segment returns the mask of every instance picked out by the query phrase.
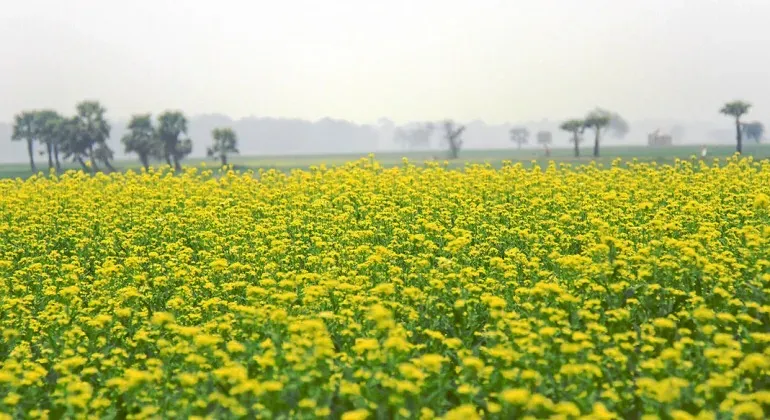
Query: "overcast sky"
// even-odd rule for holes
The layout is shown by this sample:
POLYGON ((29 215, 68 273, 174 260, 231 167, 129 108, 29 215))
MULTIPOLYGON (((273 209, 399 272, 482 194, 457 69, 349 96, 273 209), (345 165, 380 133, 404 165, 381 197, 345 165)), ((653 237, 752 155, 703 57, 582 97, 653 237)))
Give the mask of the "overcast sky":
POLYGON ((20 109, 48 107, 69 113, 78 99, 93 98, 103 101, 112 117, 125 117, 133 113, 181 108, 189 114, 224 113, 236 118, 250 115, 315 119, 327 116, 371 123, 384 116, 401 121, 453 117, 461 120, 482 119, 491 122, 554 119, 580 115, 597 105, 616 110, 630 120, 665 117, 713 121, 722 102, 738 97, 754 103, 753 118, 770 117, 770 0, 274 0, 183 0, 0 0, 0 121, 9 121, 20 109))

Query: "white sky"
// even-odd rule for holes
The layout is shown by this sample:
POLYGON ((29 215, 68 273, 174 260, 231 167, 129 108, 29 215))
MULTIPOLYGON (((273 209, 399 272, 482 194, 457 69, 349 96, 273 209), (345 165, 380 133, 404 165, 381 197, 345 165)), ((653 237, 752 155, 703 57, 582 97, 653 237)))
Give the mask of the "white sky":
POLYGON ((178 107, 192 115, 217 112, 240 118, 249 115, 316 119, 327 116, 371 123, 384 116, 401 121, 452 117, 460 120, 483 119, 490 122, 554 119, 580 115, 597 105, 616 110, 628 119, 667 118, 714 120, 722 103, 738 97, 754 103, 751 118, 770 116, 770 0, 304 0, 217 0, 0 0, 0 121, 9 121, 20 109, 50 107, 69 113, 79 99, 99 98, 114 118, 178 107))

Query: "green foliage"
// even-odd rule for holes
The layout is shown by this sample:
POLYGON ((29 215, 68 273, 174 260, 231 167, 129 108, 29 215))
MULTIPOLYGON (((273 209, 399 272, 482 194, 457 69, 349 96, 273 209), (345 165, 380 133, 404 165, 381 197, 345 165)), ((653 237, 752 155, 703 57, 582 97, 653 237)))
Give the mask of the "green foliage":
POLYGON ((11 141, 18 141, 25 140, 30 142, 34 140, 36 135, 35 130, 35 124, 36 112, 32 111, 25 111, 15 115, 11 141))
POLYGON ((26 140, 27 145, 31 171, 36 172, 36 166, 34 160, 33 143, 37 135, 35 121, 36 115, 36 111, 25 111, 15 116, 11 140, 14 141, 19 141, 26 140))
POLYGON ((578 142, 582 140, 580 136, 586 124, 583 120, 577 119, 571 119, 564 122, 560 125, 560 129, 564 131, 568 132, 574 136, 569 140, 573 142, 578 142))
POLYGON ((743 101, 738 100, 726 103, 720 110, 720 113, 725 114, 723 115, 731 116, 737 119, 748 113, 752 105, 750 103, 743 101))
POLYGON ((179 160, 190 154, 192 150, 192 143, 190 139, 182 140, 180 136, 187 133, 188 127, 188 121, 184 114, 180 111, 172 111, 168 110, 159 115, 158 120, 158 135, 163 147, 163 154, 168 164, 174 166, 176 170, 181 170, 181 166, 179 160))
POLYGON ((64 118, 60 123, 59 129, 64 140, 61 145, 61 150, 64 160, 69 159, 79 163, 85 170, 87 168, 84 162, 89 156, 89 145, 91 145, 89 138, 82 129, 81 121, 76 117, 64 118))
POLYGON ((150 158, 158 159, 162 159, 163 155, 163 146, 157 132, 153 126, 151 114, 139 114, 132 116, 128 126, 128 132, 122 137, 121 142, 123 143, 126 153, 133 153, 137 154, 144 167, 148 169, 150 158))
POLYGON ((106 110, 98 101, 83 101, 78 104, 76 118, 78 122, 78 129, 81 135, 87 138, 88 145, 93 146, 106 142, 110 135, 111 127, 105 118, 106 110))
POLYGON ((37 140, 45 146, 48 159, 49 169, 55 167, 59 170, 60 166, 58 156, 58 151, 60 143, 64 140, 61 136, 60 127, 62 116, 55 111, 51 110, 42 110, 36 112, 34 122, 37 140), (56 163, 54 165, 54 159, 56 163))

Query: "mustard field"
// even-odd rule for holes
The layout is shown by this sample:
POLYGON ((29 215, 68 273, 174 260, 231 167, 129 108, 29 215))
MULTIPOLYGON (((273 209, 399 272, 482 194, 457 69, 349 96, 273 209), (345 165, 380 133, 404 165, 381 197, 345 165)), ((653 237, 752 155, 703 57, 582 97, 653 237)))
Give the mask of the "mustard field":
POLYGON ((770 416, 770 163, 733 158, 719 162, 686 160, 668 166, 618 161, 607 167, 556 165, 528 169, 508 163, 500 169, 479 165, 452 171, 437 163, 384 168, 372 157, 334 168, 315 167, 305 171, 246 173, 196 167, 176 176, 167 170, 92 176, 74 171, 58 176, 0 180, 0 418, 247 418, 420 419, 529 418, 760 419, 770 416))

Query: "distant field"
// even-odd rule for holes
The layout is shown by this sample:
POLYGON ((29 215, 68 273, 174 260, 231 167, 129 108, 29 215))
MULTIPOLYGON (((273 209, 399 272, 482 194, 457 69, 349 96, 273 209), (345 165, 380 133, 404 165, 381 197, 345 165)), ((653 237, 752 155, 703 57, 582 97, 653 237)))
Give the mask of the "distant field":
MULTIPOLYGON (((593 160, 590 148, 586 147, 580 150, 582 156, 578 159, 574 158, 572 150, 567 148, 553 149, 550 157, 545 157, 543 149, 525 148, 520 150, 514 149, 488 149, 467 150, 462 152, 459 159, 450 161, 450 167, 461 167, 468 163, 488 163, 497 167, 504 161, 521 162, 528 166, 533 160, 542 165, 550 161, 587 163, 593 160)), ((233 156, 229 162, 243 170, 275 169, 285 171, 296 169, 306 169, 314 165, 324 164, 328 166, 340 165, 367 156, 367 154, 331 154, 327 155, 245 156, 233 156)), ((687 145, 656 148, 640 146, 608 146, 602 148, 602 156, 596 161, 601 164, 606 164, 617 158, 628 160, 635 158, 644 161, 655 161, 659 163, 669 163, 677 159, 687 159, 694 155, 699 155, 700 149, 698 145, 687 145)), ((376 153, 376 159, 384 166, 399 165, 404 156, 417 164, 435 158, 442 160, 446 159, 446 151, 403 151, 401 152, 384 152, 376 153)), ((32 174, 27 163, 13 163, 0 165, 0 178, 26 178, 32 174)), ((749 144, 744 147, 744 154, 759 159, 770 158, 770 145, 760 144, 749 144)), ((735 149, 734 145, 709 145, 708 158, 724 158, 732 155, 735 149)), ((136 169, 140 168, 139 160, 118 160, 113 165, 119 170, 136 169)), ((204 162, 210 165, 218 163, 210 159, 194 158, 183 161, 184 165, 198 166, 204 162)), ((38 159, 38 169, 47 171, 47 159, 38 159)), ((78 169, 79 165, 67 163, 64 169, 78 169)))

